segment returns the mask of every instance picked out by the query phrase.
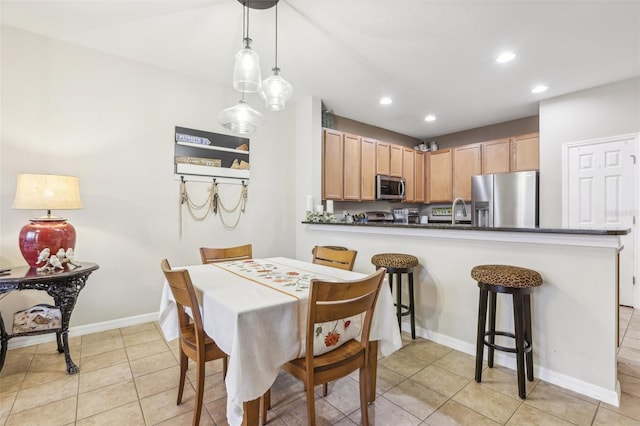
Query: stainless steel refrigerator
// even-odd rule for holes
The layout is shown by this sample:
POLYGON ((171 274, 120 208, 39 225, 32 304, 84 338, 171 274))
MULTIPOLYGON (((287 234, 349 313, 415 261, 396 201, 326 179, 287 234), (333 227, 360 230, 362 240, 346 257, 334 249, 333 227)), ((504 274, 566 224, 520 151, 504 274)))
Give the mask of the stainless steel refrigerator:
POLYGON ((526 172, 500 173, 476 176, 472 176, 472 200, 471 204, 472 216, 472 222, 473 226, 490 227, 514 227, 518 228, 537 227, 539 223, 538 212, 539 180, 537 171, 524 171, 526 172))

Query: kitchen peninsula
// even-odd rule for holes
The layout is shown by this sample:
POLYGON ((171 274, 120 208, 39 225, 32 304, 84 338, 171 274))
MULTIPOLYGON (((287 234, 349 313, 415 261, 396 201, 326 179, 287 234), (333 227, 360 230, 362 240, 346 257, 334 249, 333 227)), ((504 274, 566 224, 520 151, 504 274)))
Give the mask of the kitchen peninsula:
MULTIPOLYGON (((416 323, 418 335, 474 356, 479 287, 470 275, 471 268, 480 264, 509 264, 537 270, 545 282, 532 296, 532 311, 535 377, 617 406, 620 398, 616 357, 618 338, 618 253, 623 248, 619 237, 629 232, 623 229, 606 230, 550 228, 480 228, 461 225, 436 224, 304 223, 309 244, 342 245, 359 251, 354 270, 369 273, 374 269, 370 262, 371 255, 382 252, 402 252, 417 256, 421 264, 416 270, 416 323)), ((513 329, 512 304, 509 298, 499 298, 497 320, 498 328, 513 329)), ((510 354, 496 353, 496 363, 515 369, 515 358, 510 354)))

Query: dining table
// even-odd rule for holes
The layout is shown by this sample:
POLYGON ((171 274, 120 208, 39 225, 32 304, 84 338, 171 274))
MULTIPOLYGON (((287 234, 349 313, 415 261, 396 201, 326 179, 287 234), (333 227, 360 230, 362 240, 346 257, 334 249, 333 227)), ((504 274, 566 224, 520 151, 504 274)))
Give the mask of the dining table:
MULTIPOLYGON (((229 357, 225 383, 227 394, 227 420, 230 425, 257 425, 259 417, 259 399, 273 384, 283 364, 304 354, 308 298, 311 280, 346 281, 364 278, 367 274, 339 269, 284 257, 264 258, 174 267, 174 269, 187 269, 200 303, 203 326, 206 332, 229 357)), ((367 399, 372 403, 375 399, 375 384, 378 349, 384 357, 403 347, 390 287, 383 283, 376 304, 370 332, 370 379, 372 385, 367 399)), ((159 324, 168 342, 180 336, 174 298, 165 279, 159 310, 159 324)))

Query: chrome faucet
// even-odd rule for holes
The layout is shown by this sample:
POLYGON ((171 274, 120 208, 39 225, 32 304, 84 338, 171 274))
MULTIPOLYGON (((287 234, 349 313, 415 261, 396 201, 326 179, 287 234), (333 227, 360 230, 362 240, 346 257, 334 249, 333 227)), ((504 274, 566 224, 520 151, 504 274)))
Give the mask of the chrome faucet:
POLYGON ((463 199, 461 198, 455 198, 452 204, 452 213, 451 211, 452 219, 452 225, 455 225, 456 209, 456 205, 458 201, 462 202, 462 212, 465 217, 466 217, 467 213, 466 209, 466 205, 463 199))

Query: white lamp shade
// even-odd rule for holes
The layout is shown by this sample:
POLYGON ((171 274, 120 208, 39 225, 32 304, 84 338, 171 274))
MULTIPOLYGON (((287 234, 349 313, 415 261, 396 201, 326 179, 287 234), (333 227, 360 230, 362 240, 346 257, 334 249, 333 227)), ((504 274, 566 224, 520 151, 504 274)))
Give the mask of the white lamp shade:
POLYGON ((281 110, 285 108, 285 103, 291 96, 293 92, 293 88, 291 84, 281 77, 279 73, 280 72, 279 68, 273 68, 273 74, 267 78, 262 82, 262 86, 259 93, 264 100, 265 100, 266 108, 273 111, 281 110))
POLYGON ((244 101, 242 99, 234 106, 227 108, 220 112, 219 117, 219 122, 226 128, 235 133, 244 135, 251 134, 261 127, 264 121, 264 116, 258 111, 254 109, 244 101))
POLYGON ((233 73, 233 87, 240 92, 251 93, 259 92, 261 85, 260 59, 256 52, 250 48, 250 39, 245 39, 246 43, 245 47, 238 52, 235 57, 235 61, 233 73))
POLYGON ((65 209, 78 209, 82 208, 82 203, 80 198, 78 178, 74 176, 53 175, 43 174, 18 174, 17 179, 16 194, 13 205, 14 209, 38 209, 42 210, 65 209))

